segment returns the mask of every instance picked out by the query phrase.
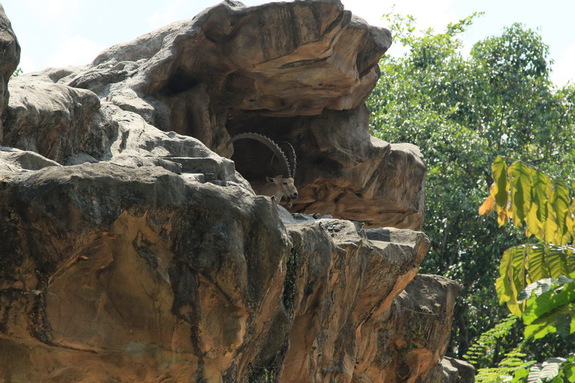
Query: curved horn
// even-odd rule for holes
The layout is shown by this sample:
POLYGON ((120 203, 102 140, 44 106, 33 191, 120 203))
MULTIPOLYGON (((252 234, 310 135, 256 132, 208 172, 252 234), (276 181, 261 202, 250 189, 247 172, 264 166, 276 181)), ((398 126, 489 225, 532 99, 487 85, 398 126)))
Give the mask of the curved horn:
POLYGON ((282 175, 285 177, 290 177, 292 176, 289 163, 284 153, 278 145, 272 140, 266 136, 255 133, 242 133, 233 137, 229 140, 227 145, 230 145, 234 142, 241 139, 252 139, 264 144, 275 154, 280 161, 282 165, 284 174, 282 175))
POLYGON ((288 159, 291 166, 290 165, 291 173, 291 177, 295 177, 297 165, 297 156, 294 148, 290 143, 286 141, 283 141, 279 144, 288 148, 288 151, 286 151, 288 155, 286 156, 288 159))

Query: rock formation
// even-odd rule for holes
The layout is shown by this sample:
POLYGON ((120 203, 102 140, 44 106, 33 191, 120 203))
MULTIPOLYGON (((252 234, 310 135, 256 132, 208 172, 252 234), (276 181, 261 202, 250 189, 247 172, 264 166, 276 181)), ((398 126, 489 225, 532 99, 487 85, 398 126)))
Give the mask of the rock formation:
POLYGON ((8 103, 9 95, 7 84, 9 79, 17 68, 20 57, 20 47, 11 26, 10 22, 6 16, 2 6, 0 3, 0 144, 2 144, 3 130, 4 122, 3 118, 4 112, 8 103))
MULTIPOLYGON (((11 79, 9 105, 2 115, 4 146, 0 150, 0 377, 6 382, 357 382, 368 381, 397 382, 444 381, 456 364, 439 365, 445 353, 457 284, 440 277, 416 274, 430 244, 422 232, 425 165, 417 148, 408 144, 391 145, 369 135, 367 107, 363 103, 379 77, 377 62, 392 42, 389 31, 370 26, 344 9, 339 1, 318 0, 247 7, 228 0, 189 19, 104 51, 92 64, 80 68, 51 69, 11 79), (293 144, 299 159, 296 180, 301 196, 289 211, 254 193, 252 186, 277 171, 276 161, 256 141, 227 146, 231 135, 251 131, 293 144)), ((0 7, 0 24, 13 40, 0 40, 0 57, 13 57, 4 70, 3 87, 17 64, 19 48, 0 7)))
MULTIPOLYGON (((391 226, 421 230, 423 219, 423 183, 425 167, 418 149, 410 145, 391 145, 369 135, 369 113, 363 102, 379 77, 378 60, 391 44, 390 31, 369 26, 334 1, 299 1, 283 4, 271 3, 255 8, 247 8, 238 3, 229 1, 208 10, 190 21, 180 22, 105 51, 89 66, 72 70, 51 70, 14 82, 13 87, 14 107, 7 117, 11 126, 6 138, 6 145, 37 151, 48 158, 64 163, 74 154, 88 154, 98 160, 109 159, 112 154, 103 152, 109 139, 101 125, 109 125, 108 121, 99 121, 94 127, 92 115, 100 108, 109 111, 98 113, 98 119, 114 113, 113 106, 136 114, 153 127, 194 137, 222 156, 232 157, 232 149, 226 145, 231 135, 249 131, 264 134, 279 142, 288 140, 301 158, 296 181, 301 194, 293 210, 302 213, 320 213, 364 222, 369 227, 391 226), (47 121, 57 114, 57 120, 47 121)), ((260 164, 271 162, 271 153, 260 148, 258 143, 246 142, 239 146, 233 156, 238 171, 249 181, 256 182, 278 174, 273 165, 264 167, 260 164)))

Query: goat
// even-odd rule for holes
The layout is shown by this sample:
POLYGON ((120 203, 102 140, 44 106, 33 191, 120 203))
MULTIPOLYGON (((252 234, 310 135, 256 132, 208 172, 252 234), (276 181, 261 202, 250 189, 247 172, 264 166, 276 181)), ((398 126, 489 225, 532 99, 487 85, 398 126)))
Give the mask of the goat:
POLYGON ((287 200, 288 207, 292 207, 291 200, 298 198, 298 192, 294 183, 294 179, 296 167, 296 155, 292 145, 286 142, 285 144, 290 150, 290 155, 292 162, 291 166, 284 152, 277 143, 265 136, 255 133, 240 133, 229 140, 228 145, 240 139, 252 139, 262 143, 268 147, 273 152, 280 162, 283 168, 283 174, 272 177, 266 177, 267 184, 262 187, 258 190, 258 194, 270 196, 275 203, 279 203, 283 197, 287 200))
POLYGON ((259 190, 259 194, 271 196, 274 201, 278 202, 283 198, 281 197, 285 197, 289 205, 291 199, 298 199, 298 193, 297 189, 294 184, 294 179, 291 177, 285 178, 281 175, 274 177, 266 177, 267 184, 259 190))

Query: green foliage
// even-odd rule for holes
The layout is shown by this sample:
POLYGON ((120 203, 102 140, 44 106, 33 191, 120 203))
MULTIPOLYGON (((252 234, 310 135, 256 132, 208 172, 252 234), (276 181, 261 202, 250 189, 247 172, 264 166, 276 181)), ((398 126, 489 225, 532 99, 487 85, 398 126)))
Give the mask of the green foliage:
POLYGON ((552 383, 575 382, 575 355, 571 355, 567 358, 550 358, 541 363, 536 363, 518 368, 514 373, 511 383, 527 382, 528 383, 552 383))
POLYGON ((277 372, 272 368, 248 365, 248 378, 247 383, 275 383, 277 380, 277 372))
POLYGON ((488 197, 480 208, 480 215, 496 211, 498 215, 498 221, 501 226, 510 221, 518 227, 526 226, 526 233, 528 237, 532 236, 541 241, 561 246, 573 241, 575 233, 575 200, 571 202, 570 195, 571 191, 565 182, 561 180, 554 180, 546 174, 535 169, 520 161, 516 161, 508 168, 502 158, 498 157, 493 164, 492 168, 495 181, 488 197))
POLYGON ((509 382, 515 377, 519 378, 519 377, 524 378, 528 376, 529 370, 534 363, 535 362, 524 362, 526 354, 521 351, 521 345, 506 354, 505 358, 496 367, 479 369, 475 378, 477 383, 490 383, 509 382), (518 371, 522 371, 521 372, 518 377, 518 371), (526 374, 522 372, 526 370, 526 374))
MULTIPOLYGON (((463 287, 455 313, 451 352, 463 356, 472 340, 504 318, 507 312, 499 306, 493 282, 497 274, 500 257, 505 249, 521 243, 523 228, 500 226, 492 220, 477 217, 476 209, 483 199, 485 191, 494 180, 488 167, 498 155, 505 154, 537 166, 550 175, 568 180, 575 174, 575 87, 557 88, 549 81, 550 63, 547 57, 548 49, 538 34, 517 24, 505 29, 502 34, 477 43, 469 56, 462 54, 461 33, 471 26, 478 13, 458 22, 448 25, 443 32, 416 29, 416 19, 410 16, 387 15, 395 42, 406 47, 406 53, 398 58, 384 57, 380 63, 381 78, 368 101, 372 114, 372 134, 389 142, 409 142, 418 145, 423 152, 428 170, 426 182, 426 215, 424 231, 430 236, 432 248, 422 265, 423 271, 447 276, 460 282, 463 287)), ((535 214, 541 219, 563 202, 560 197, 553 199, 534 212, 524 210, 529 203, 526 194, 520 192, 511 197, 523 202, 513 213, 523 218, 525 214, 535 214)), ((547 199, 545 178, 533 181, 538 185, 537 194, 528 198, 547 199)), ((512 169, 519 182, 524 179, 521 164, 512 169)), ((554 231, 551 226, 543 227, 533 226, 532 230, 554 231)), ((511 198, 502 191, 497 199, 511 198)))
POLYGON ((575 258, 571 244, 575 236, 575 199, 569 198, 573 193, 563 181, 556 180, 518 160, 508 167, 502 158, 497 158, 492 167, 495 181, 487 198, 480 208, 480 214, 497 213, 499 225, 511 222, 516 226, 525 229, 526 236, 536 239, 537 243, 513 247, 504 252, 500 265, 500 275, 496 282, 496 290, 502 303, 506 303, 510 311, 521 318, 526 326, 524 335, 527 339, 531 338, 538 339, 550 333, 558 332, 563 335, 567 335, 575 331, 575 283, 572 278, 575 277, 575 258))
MULTIPOLYGON (((521 318, 525 326, 523 335, 525 339, 538 340, 556 334, 566 338, 575 332, 575 259, 572 244, 575 238, 575 198, 571 197, 573 192, 564 181, 554 179, 519 160, 507 166, 504 160, 498 156, 492 167, 494 182, 487 197, 479 210, 482 215, 496 212, 499 224, 511 223, 525 230, 525 235, 536 242, 513 247, 504 252, 500 265, 500 275, 496 282, 496 289, 501 302, 506 304, 510 311, 521 318)), ((575 382, 574 358, 571 354, 568 358, 549 358, 543 362, 517 368, 511 382, 575 382)))
POLYGON ((292 315, 294 310, 294 301, 296 297, 297 288, 296 283, 298 267, 298 255, 301 251, 301 243, 297 246, 292 247, 291 251, 286 263, 287 270, 286 271, 286 276, 284 282, 283 302, 286 309, 289 314, 292 315))
POLYGON ((15 72, 10 76, 13 77, 17 77, 23 74, 23 70, 21 68, 17 68, 15 72))
MULTIPOLYGON (((556 335, 571 333, 571 317, 567 313, 571 299, 570 275, 573 258, 569 245, 574 215, 569 186, 575 173, 575 85, 558 89, 548 80, 551 67, 547 47, 537 33, 518 24, 505 28, 501 34, 478 42, 467 56, 462 53, 461 35, 480 14, 475 14, 457 23, 450 24, 441 32, 417 29, 415 18, 387 15, 395 42, 405 46, 407 52, 399 58, 384 57, 380 63, 381 78, 367 103, 372 113, 372 134, 390 142, 408 142, 419 145, 427 164, 425 232, 430 236, 432 248, 422 265, 422 271, 444 275, 460 282, 463 288, 455 309, 450 353, 463 356, 469 348, 467 357, 479 368, 478 381, 527 380, 535 360, 542 363, 555 355, 566 355, 573 350, 574 335, 564 340, 556 335), (476 214, 490 184, 490 201, 485 202, 481 209, 497 212, 497 221, 476 214), (509 312, 498 303, 501 299, 521 320, 504 319, 509 312), (500 154, 520 161, 507 166, 500 154), (534 340, 524 340, 525 333, 534 340), (472 338, 478 340, 470 347, 472 338), (526 244, 524 234, 530 236, 526 244)), ((563 375, 566 370, 566 361, 560 369, 563 375)))
MULTIPOLYGON (((571 355, 567 358, 549 358, 541 363, 533 361, 526 361, 527 355, 524 351, 526 343, 522 342, 507 353, 496 363, 490 363, 495 367, 479 368, 475 378, 477 383, 513 382, 519 383, 532 382, 555 382, 559 383, 575 381, 575 356, 571 355)), ((490 330, 484 333, 470 348, 465 358, 477 367, 485 364, 485 360, 495 355, 494 350, 498 349, 498 343, 510 336, 518 323, 516 315, 510 314, 507 318, 490 330)))
POLYGON ((472 364, 477 367, 490 364, 494 360, 499 360, 498 349, 498 344, 512 333, 513 328, 516 324, 518 319, 515 315, 511 314, 492 328, 481 335, 468 350, 464 357, 472 364))

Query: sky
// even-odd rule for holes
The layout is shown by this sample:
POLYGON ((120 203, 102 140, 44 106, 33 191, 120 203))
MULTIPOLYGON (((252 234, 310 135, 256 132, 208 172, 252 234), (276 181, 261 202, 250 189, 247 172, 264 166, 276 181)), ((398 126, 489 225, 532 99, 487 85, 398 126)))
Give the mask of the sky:
MULTIPOLYGON (((85 0, 0 0, 22 47, 20 66, 25 73, 37 71, 50 67, 62 67, 88 64, 103 50, 115 44, 126 42, 173 22, 192 18, 204 9, 219 4, 218 0, 106 0, 93 1, 85 0)), ((484 0, 480 1, 462 0, 342 0, 344 7, 373 25, 387 27, 381 16, 392 11, 415 16, 419 27, 430 27, 439 32, 450 22, 455 22, 477 11, 484 12, 463 36, 464 45, 468 50, 476 42, 489 36, 500 35, 505 27, 518 22, 538 32, 550 49, 550 57, 553 61, 551 78, 558 87, 575 81, 575 24, 572 19, 575 14, 575 0, 484 0)), ((244 0, 246 7, 270 2, 262 0, 244 0)), ((400 47, 392 45, 387 54, 396 55, 402 54, 400 47)))

